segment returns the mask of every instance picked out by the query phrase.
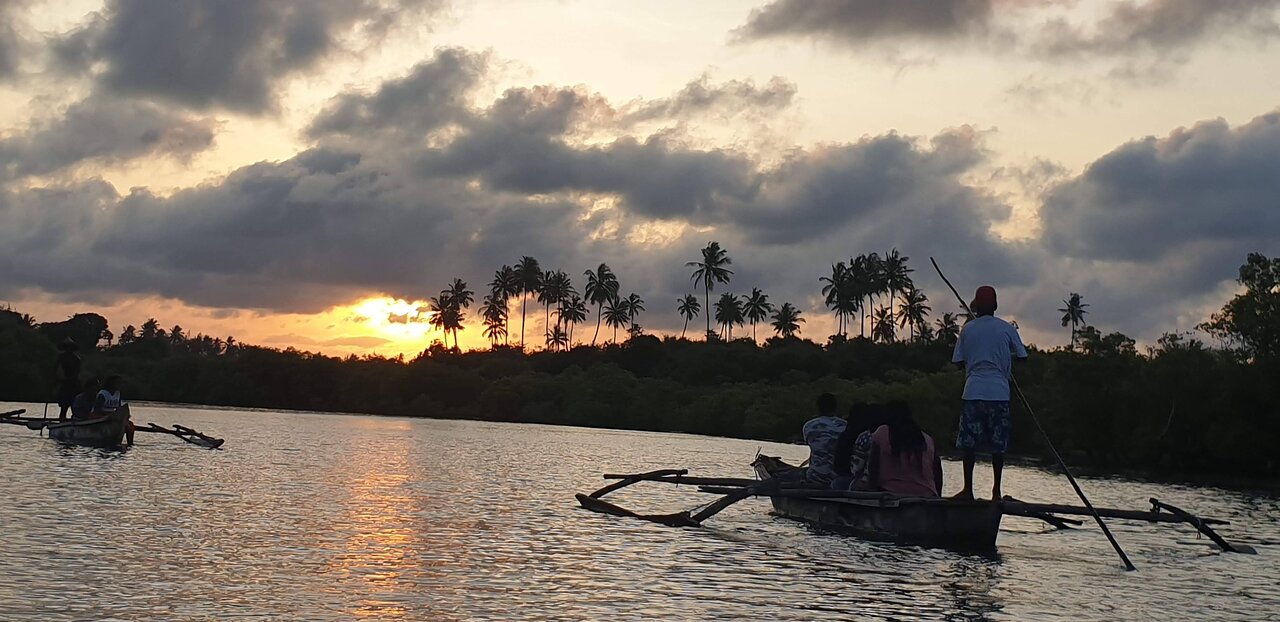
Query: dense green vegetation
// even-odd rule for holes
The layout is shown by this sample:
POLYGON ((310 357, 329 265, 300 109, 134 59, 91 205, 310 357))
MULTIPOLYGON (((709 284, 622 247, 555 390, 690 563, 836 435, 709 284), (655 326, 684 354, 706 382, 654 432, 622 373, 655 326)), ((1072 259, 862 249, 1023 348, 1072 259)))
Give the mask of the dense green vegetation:
MULTIPOLYGON (((515 347, 497 346, 488 351, 458 352, 439 343, 412 360, 365 357, 337 358, 292 350, 275 350, 161 328, 153 319, 138 329, 127 327, 116 340, 101 315, 79 314, 64 322, 42 323, 13 311, 0 312, 0 399, 43 401, 52 391, 55 343, 69 336, 82 345, 87 374, 123 373, 128 398, 231 406, 322 410, 673 431, 794 441, 817 393, 833 391, 843 402, 908 399, 922 426, 942 440, 954 437, 964 374, 949 365, 951 330, 941 330, 929 339, 883 343, 835 334, 823 345, 793 337, 773 337, 760 346, 750 339, 695 341, 638 334, 622 344, 525 353, 515 347)), ((1280 366, 1280 261, 1253 254, 1241 271, 1242 292, 1203 326, 1224 344, 1215 349, 1185 335, 1168 334, 1141 353, 1131 338, 1085 325, 1075 331, 1076 348, 1035 352, 1016 372, 1043 424, 1070 462, 1108 468, 1136 468, 1173 474, 1226 474, 1271 478, 1278 473, 1273 451, 1280 436, 1276 380, 1280 366)), ((1025 411, 1015 405, 1013 453, 1036 455, 1045 451, 1025 411)))

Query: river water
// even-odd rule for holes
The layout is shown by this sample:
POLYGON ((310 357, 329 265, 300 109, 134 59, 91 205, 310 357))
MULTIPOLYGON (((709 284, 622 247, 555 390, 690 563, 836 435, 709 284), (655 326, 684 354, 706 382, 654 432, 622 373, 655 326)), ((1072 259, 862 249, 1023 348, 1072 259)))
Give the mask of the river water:
MULTIPOLYGON (((870 542, 815 531, 802 524, 770 516, 767 500, 746 500, 715 516, 704 529, 677 529, 581 511, 572 496, 602 486, 600 474, 685 466, 695 475, 751 477, 749 462, 758 449, 798 462, 806 454, 802 447, 709 437, 545 426, 135 405, 135 421, 186 425, 227 439, 224 451, 203 450, 163 435, 140 434, 136 448, 113 452, 61 446, 19 426, 0 426, 0 449, 6 474, 0 486, 0 620, 693 620, 716 619, 793 620, 894 619, 987 620, 1280 620, 1280 500, 1268 495, 1120 480, 1082 479, 1094 504, 1143 510, 1152 496, 1208 516, 1232 520, 1220 533, 1257 547, 1258 555, 1220 554, 1189 527, 1110 522, 1140 572, 1126 573, 1096 527, 1054 532, 1029 519, 1005 518, 994 558, 870 542)), ((642 483, 610 496, 622 505, 647 512, 673 512, 711 500, 692 489, 642 483)), ((1006 491, 1026 500, 1073 502, 1073 492, 1059 475, 1015 466, 1006 474, 1006 491)), ((958 465, 946 464, 947 491, 955 489, 958 465)), ((989 469, 979 468, 979 490, 989 488, 989 469)), ((23 406, 38 414, 41 405, 2 404, 0 411, 23 406)))

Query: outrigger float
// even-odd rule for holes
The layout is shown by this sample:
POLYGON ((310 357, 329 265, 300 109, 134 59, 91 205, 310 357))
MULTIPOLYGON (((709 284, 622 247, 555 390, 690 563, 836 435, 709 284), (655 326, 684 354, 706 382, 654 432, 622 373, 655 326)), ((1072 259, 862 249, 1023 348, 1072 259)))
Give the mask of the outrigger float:
MULTIPOLYGON (((46 430, 50 439, 66 444, 98 448, 114 448, 123 445, 128 418, 127 411, 100 418, 64 420, 21 416, 26 410, 21 409, 0 414, 0 423, 26 426, 29 430, 46 430)), ((191 444, 210 449, 218 449, 225 443, 224 439, 215 438, 177 424, 167 428, 149 423, 135 426, 135 432, 160 433, 171 435, 191 444)))
POLYGON ((732 504, 749 497, 770 497, 775 515, 808 523, 817 528, 877 540, 972 552, 994 552, 1001 519, 1006 515, 1039 519, 1058 529, 1069 529, 1084 523, 1064 516, 1093 516, 1095 511, 1103 517, 1126 520, 1191 525, 1225 552, 1256 553, 1251 546, 1229 542, 1211 528, 1228 521, 1200 517, 1152 497, 1150 510, 1139 511, 1026 502, 1007 497, 999 502, 937 498, 898 497, 882 492, 826 490, 800 486, 800 469, 773 457, 758 456, 752 464, 759 479, 690 477, 687 470, 661 470, 635 474, 604 474, 606 480, 618 480, 588 495, 575 495, 581 506, 594 512, 641 519, 670 526, 696 527, 732 504), (604 495, 643 481, 695 486, 699 492, 722 495, 720 499, 697 509, 669 514, 639 514, 601 499, 604 495))

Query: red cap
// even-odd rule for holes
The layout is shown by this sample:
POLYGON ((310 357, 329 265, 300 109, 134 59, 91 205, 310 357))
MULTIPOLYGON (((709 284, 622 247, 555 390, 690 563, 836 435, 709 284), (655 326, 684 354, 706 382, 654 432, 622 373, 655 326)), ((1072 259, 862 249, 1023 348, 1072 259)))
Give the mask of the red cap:
POLYGON ((997 308, 997 297, 995 289, 987 284, 978 288, 970 305, 971 311, 978 315, 987 315, 994 314, 997 308))

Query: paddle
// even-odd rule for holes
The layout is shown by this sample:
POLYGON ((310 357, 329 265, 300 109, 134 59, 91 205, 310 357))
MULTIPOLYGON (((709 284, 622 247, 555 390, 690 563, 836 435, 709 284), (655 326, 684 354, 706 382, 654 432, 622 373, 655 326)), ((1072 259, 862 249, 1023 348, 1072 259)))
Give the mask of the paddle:
MULTIPOLYGON (((1097 511, 1087 498, 1036 416, 1028 400, 1016 380, 1011 373, 1010 384, 1026 409, 1079 498, 1088 509, 1108 540, 1122 560, 1127 570, 1132 571, 1137 570, 1119 544, 1097 511)), ((940 277, 956 297, 963 309, 973 318, 972 311, 959 293, 942 271, 934 258, 930 256, 930 261, 940 277)))
POLYGON ((221 439, 210 437, 191 429, 178 425, 173 426, 174 429, 163 428, 153 423, 148 423, 145 427, 139 426, 135 427, 135 431, 168 434, 179 438, 191 444, 211 449, 218 449, 225 441, 221 439))

